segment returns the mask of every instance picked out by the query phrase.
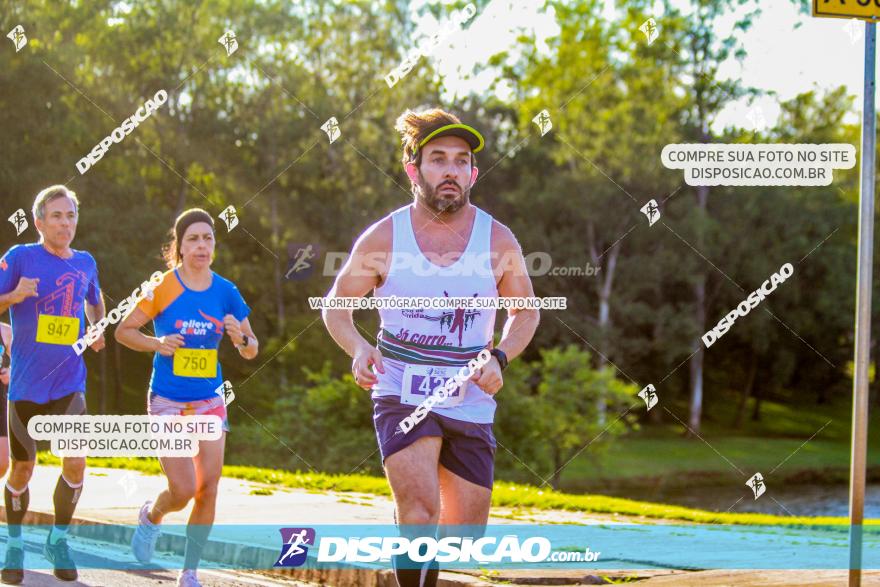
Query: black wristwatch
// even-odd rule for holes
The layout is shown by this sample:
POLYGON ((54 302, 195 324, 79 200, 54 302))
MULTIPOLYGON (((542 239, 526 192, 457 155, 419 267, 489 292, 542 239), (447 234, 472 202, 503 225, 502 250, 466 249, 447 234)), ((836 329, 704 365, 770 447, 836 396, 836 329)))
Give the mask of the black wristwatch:
POLYGON ((240 345, 236 345, 237 350, 238 349, 243 348, 248 346, 249 340, 249 339, 248 335, 244 334, 243 337, 243 341, 240 345))
POLYGON ((490 354, 498 360, 500 368, 502 371, 508 366, 508 361, 507 357, 505 353, 499 349, 495 348, 490 350, 490 354))

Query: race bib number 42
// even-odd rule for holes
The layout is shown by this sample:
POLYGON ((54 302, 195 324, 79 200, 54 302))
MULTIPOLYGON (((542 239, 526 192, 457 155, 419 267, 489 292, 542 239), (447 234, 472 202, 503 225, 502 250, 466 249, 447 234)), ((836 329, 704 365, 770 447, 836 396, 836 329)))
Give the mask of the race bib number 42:
POLYGON ((189 377, 216 378, 217 373, 217 349, 197 349, 179 348, 175 350, 173 357, 173 374, 178 376, 189 377))
POLYGON ((80 323, 79 318, 39 314, 37 327, 36 342, 50 344, 67 345, 71 345, 75 343, 79 337, 80 323))
MULTIPOLYGON (((436 395, 436 390, 445 385, 447 380, 451 379, 460 371, 460 367, 451 367, 420 365, 406 365, 403 373, 402 384, 401 403, 417 406, 426 400, 429 395, 436 395)), ((434 404, 438 407, 450 407, 460 404, 464 398, 464 389, 465 383, 454 388, 445 401, 434 404)))

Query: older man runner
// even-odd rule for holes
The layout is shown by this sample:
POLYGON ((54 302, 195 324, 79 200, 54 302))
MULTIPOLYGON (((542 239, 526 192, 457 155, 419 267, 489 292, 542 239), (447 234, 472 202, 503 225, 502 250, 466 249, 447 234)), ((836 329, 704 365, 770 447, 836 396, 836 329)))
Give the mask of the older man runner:
MULTIPOLYGON (((9 308, 13 333, 9 390, 8 429, 12 463, 4 493, 9 536, 4 567, 0 578, 6 584, 19 584, 23 579, 23 544, 21 524, 28 507, 29 497, 28 485, 36 461, 36 442, 27 432, 28 421, 36 415, 82 415, 86 413, 85 392, 86 370, 83 358, 74 351, 72 344, 86 333, 86 317, 93 324, 103 318, 105 310, 95 259, 88 252, 72 249, 70 245, 76 234, 79 204, 76 194, 61 184, 41 190, 33 205, 33 217, 41 240, 37 243, 13 246, 0 260, 0 315, 9 308)), ((44 554, 53 565, 55 577, 72 582, 78 576, 65 537, 82 489, 85 464, 85 458, 65 457, 54 494, 55 520, 44 547, 44 554)), ((99 337, 90 347, 96 351, 103 349, 105 338, 99 337)))

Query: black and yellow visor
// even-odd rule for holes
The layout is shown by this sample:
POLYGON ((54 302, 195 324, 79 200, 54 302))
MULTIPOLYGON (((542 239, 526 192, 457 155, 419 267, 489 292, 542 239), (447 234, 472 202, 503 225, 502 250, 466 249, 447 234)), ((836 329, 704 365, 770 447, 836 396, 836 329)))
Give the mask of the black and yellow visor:
POLYGON ((423 146, 431 140, 444 136, 455 136, 464 139, 469 145, 474 153, 479 152, 484 146, 484 138, 477 130, 468 125, 458 123, 456 124, 451 124, 440 127, 433 131, 421 140, 413 152, 412 159, 414 160, 423 146))

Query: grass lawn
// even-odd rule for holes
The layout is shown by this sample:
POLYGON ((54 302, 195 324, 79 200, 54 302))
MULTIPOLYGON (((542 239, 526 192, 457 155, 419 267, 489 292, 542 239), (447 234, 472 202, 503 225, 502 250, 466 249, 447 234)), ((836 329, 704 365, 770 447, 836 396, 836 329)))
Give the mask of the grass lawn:
MULTIPOLYGON (((493 506, 517 509, 562 510, 589 513, 604 513, 686 521, 697 523, 765 525, 778 524, 801 525, 840 525, 845 531, 846 517, 794 517, 748 513, 716 513, 703 510, 597 495, 568 494, 523 484, 497 482, 493 491, 493 506)), ((317 491, 355 492, 391 496, 388 484, 383 477, 360 475, 334 475, 322 473, 293 472, 243 466, 224 466, 223 476, 286 487, 317 491)), ((158 460, 149 458, 113 458, 89 457, 89 466, 134 470, 147 474, 162 474, 158 460)), ((47 452, 40 452, 38 459, 41 465, 60 465, 60 459, 47 452)), ((880 519, 865 520, 865 525, 880 525, 880 519)))
MULTIPOLYGON (((759 470, 766 479, 784 477, 809 469, 838 468, 844 476, 836 478, 835 482, 846 481, 850 458, 851 406, 841 402, 833 406, 807 406, 797 410, 782 404, 763 402, 761 422, 751 422, 748 418, 741 430, 733 429, 729 424, 734 408, 727 407, 731 412, 720 417, 708 412, 699 438, 682 438, 685 427, 666 412, 664 425, 652 427, 646 426, 640 431, 615 440, 598 458, 587 449, 568 464, 563 473, 561 487, 571 490, 583 490, 600 484, 602 479, 622 482, 649 477, 671 480, 684 474, 692 480, 701 473, 712 473, 713 483, 727 475, 732 481, 741 478, 738 468, 748 477, 759 470)), ((871 415, 869 426, 868 467, 880 467, 880 411, 871 415)), ((675 406, 669 408, 681 421, 686 421, 686 406, 675 406)))
MULTIPOLYGON (((598 468, 585 454, 575 458, 565 469, 562 478, 563 486, 569 487, 576 486, 580 480, 598 477, 621 480, 643 477, 674 477, 683 473, 701 473, 712 472, 720 475, 729 474, 733 480, 741 476, 737 469, 751 474, 760 470, 765 478, 782 476, 806 469, 823 469, 829 467, 848 468, 850 453, 849 446, 838 442, 816 439, 804 444, 802 440, 774 438, 764 439, 730 436, 706 438, 707 444, 698 439, 687 440, 676 437, 636 438, 622 440, 609 448, 602 456, 598 468)), ((880 450, 868 454, 868 466, 880 466, 880 450)))
MULTIPOLYGON (((764 401, 762 422, 747 421, 741 430, 732 429, 729 424, 735 403, 728 402, 715 408, 727 411, 720 416, 708 407, 700 438, 686 439, 681 436, 684 426, 666 412, 664 425, 645 427, 639 432, 615 440, 601 459, 600 469, 592 462, 589 448, 568 464, 562 475, 562 490, 588 491, 599 475, 619 482, 641 477, 673 479, 690 475, 690 483, 703 476, 712 483, 743 482, 757 470, 771 482, 797 471, 836 468, 845 474, 849 464, 850 406, 843 402, 830 406, 806 405, 796 410, 781 404, 764 401)), ((517 509, 559 510, 641 516, 704 523, 749 524, 846 524, 845 517, 795 517, 750 513, 719 513, 684 507, 591 494, 559 492, 522 483, 497 481, 493 493, 493 506, 517 509)), ((309 491, 353 492, 390 496, 388 484, 383 477, 363 475, 340 475, 312 472, 295 472, 254 467, 229 465, 224 467, 223 476, 309 491)), ((89 466, 130 469, 148 474, 161 474, 158 460, 150 458, 89 458, 89 466)), ((880 467, 880 413, 874 413, 869 428, 868 466, 880 467)), ((681 420, 686 420, 686 406, 669 405, 669 409, 681 420)), ((59 459, 43 451, 39 457, 40 464, 59 464, 59 459)), ((872 519, 865 524, 880 525, 880 520, 872 519)))

